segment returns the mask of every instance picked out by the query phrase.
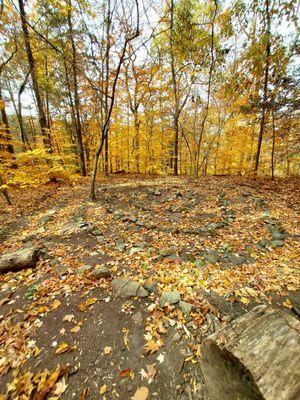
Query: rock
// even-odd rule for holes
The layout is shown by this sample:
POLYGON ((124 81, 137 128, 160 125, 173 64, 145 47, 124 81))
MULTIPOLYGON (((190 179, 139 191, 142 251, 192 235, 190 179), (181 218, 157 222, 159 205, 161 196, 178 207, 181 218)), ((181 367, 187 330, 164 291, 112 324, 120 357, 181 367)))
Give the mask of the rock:
POLYGON ((260 241, 259 239, 258 245, 259 247, 264 248, 270 245, 270 241, 265 239, 261 239, 260 241))
POLYGON ((137 221, 137 217, 135 216, 129 216, 128 219, 129 222, 135 223, 137 221))
POLYGON ((285 239, 287 235, 284 233, 280 232, 276 230, 275 230, 271 232, 272 238, 275 240, 283 240, 285 239))
POLYGON ((137 323, 138 325, 142 325, 143 323, 143 317, 141 312, 139 311, 135 313, 132 317, 133 321, 137 323))
POLYGON ((115 278, 112 282, 112 286, 114 291, 116 292, 116 296, 119 297, 129 298, 132 297, 147 297, 149 292, 145 289, 138 283, 129 279, 115 278))
POLYGON ((80 267, 79 267, 76 272, 77 274, 81 274, 85 272, 86 271, 88 271, 94 268, 90 265, 85 265, 80 267))
POLYGON ((177 247, 173 246, 172 247, 166 248, 161 250, 158 257, 161 259, 166 257, 175 256, 176 258, 176 254, 175 254, 177 250, 177 247))
POLYGON ((185 315, 189 315, 193 308, 193 305, 187 302, 181 301, 179 301, 179 307, 183 314, 185 315))
POLYGON ((144 226, 144 222, 140 220, 137 220, 136 223, 136 225, 141 227, 144 226))
POLYGON ((111 277, 112 273, 111 269, 104 266, 100 267, 98 267, 94 269, 94 270, 90 272, 89 277, 94 279, 109 278, 111 277))
POLYGON ((177 291, 172 291, 168 292, 163 292, 160 298, 159 303, 160 307, 164 307, 168 305, 169 304, 175 304, 179 302, 181 298, 181 296, 179 292, 177 291))
POLYGON ((272 242, 271 240, 271 245, 274 247, 282 247, 284 244, 284 242, 280 240, 273 240, 272 242))
POLYGON ((250 195, 250 193, 248 192, 244 192, 241 194, 245 197, 249 197, 250 195))
POLYGON ((9 253, 5 254, 0 257, 0 273, 5 273, 11 271, 13 272, 16 271, 28 268, 33 268, 35 267, 39 257, 39 250, 33 247, 29 247, 27 248, 23 248, 14 252, 9 253))
POLYGON ((255 308, 245 315, 235 320, 204 340, 201 346, 202 354, 202 363, 201 367, 208 396, 212 400, 254 399, 261 400, 295 400, 299 398, 300 388, 300 372, 299 368, 300 360, 300 321, 290 314, 284 311, 262 305, 255 308))
POLYGON ((148 291, 151 293, 157 294, 158 290, 158 286, 157 283, 147 283, 149 284, 144 284, 143 287, 148 291))
POLYGON ((102 236, 102 232, 97 228, 92 228, 90 231, 91 235, 96 236, 102 236))
POLYGON ((129 251, 129 255, 132 255, 136 253, 143 252, 143 248, 139 247, 132 247, 129 251))
POLYGON ((50 215, 46 215, 40 219, 39 223, 42 225, 44 225, 51 221, 51 219, 52 219, 50 215))
POLYGON ((65 224, 64 224, 58 232, 58 235, 68 235, 73 234, 78 232, 82 229, 79 222, 69 222, 65 224))
POLYGON ((125 249, 126 245, 124 242, 119 242, 118 244, 117 242, 116 249, 121 252, 125 249))
POLYGON ((157 189, 154 193, 155 196, 161 196, 162 193, 158 190, 157 189))

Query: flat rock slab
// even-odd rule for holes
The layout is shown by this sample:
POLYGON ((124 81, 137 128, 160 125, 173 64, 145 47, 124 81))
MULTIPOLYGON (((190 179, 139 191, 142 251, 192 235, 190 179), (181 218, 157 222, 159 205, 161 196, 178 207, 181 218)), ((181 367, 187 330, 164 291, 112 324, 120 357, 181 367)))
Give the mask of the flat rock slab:
POLYGON ((160 307, 164 307, 168 305, 169 304, 174 304, 178 303, 181 299, 181 296, 179 292, 177 291, 172 291, 168 292, 163 292, 160 298, 159 303, 160 307))
POLYGON ((27 247, 21 249, 14 252, 8 253, 0 257, 0 273, 5 273, 11 271, 17 271, 23 269, 30 268, 34 268, 38 259, 38 249, 31 247, 27 247))
POLYGON ((119 297, 129 298, 132 297, 147 297, 149 292, 138 283, 129 279, 115 278, 112 282, 112 286, 114 291, 116 292, 116 296, 119 297))

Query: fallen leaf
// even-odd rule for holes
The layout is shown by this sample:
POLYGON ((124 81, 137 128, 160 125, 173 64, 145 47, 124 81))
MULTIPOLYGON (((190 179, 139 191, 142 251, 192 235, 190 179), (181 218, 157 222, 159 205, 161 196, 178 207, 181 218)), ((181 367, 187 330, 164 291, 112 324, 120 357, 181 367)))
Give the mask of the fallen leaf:
POLYGON ((66 343, 61 343, 58 347, 55 352, 57 354, 61 354, 67 352, 73 351, 74 349, 73 347, 66 343))
POLYGON ((80 400, 87 400, 88 390, 88 388, 84 388, 81 393, 80 398, 80 400))
POLYGON ((101 387, 99 391, 100 395, 104 395, 106 393, 107 389, 107 385, 105 384, 102 386, 101 387))
POLYGON ((148 397, 149 391, 147 387, 142 387, 138 389, 137 390, 132 398, 132 400, 146 400, 148 397))
POLYGON ((36 400, 43 400, 49 391, 50 391, 57 381, 60 375, 61 370, 60 367, 59 365, 56 370, 52 373, 48 380, 39 383, 42 383, 42 385, 38 390, 34 398, 36 400))
POLYGON ((10 296, 6 297, 0 300, 0 306, 1 306, 10 301, 10 297, 8 297, 10 296))
POLYGON ((155 369, 155 364, 150 364, 152 365, 147 365, 147 373, 143 368, 140 372, 142 376, 142 379, 146 379, 148 381, 149 385, 153 380, 157 372, 156 367, 155 369))
POLYGON ((97 298, 90 298, 83 302, 78 305, 79 312, 80 311, 84 311, 91 305, 97 302, 97 298))
POLYGON ((130 374, 131 370, 132 369, 128 368, 120 372, 120 376, 121 378, 125 378, 130 374))
POLYGON ((51 305, 51 309, 53 310, 58 308, 61 304, 61 302, 57 299, 55 300, 54 301, 51 305))
POLYGON ((105 355, 107 355, 111 353, 112 348, 108 346, 107 345, 104 349, 104 351, 103 351, 105 355))
POLYGON ((75 333, 77 333, 81 328, 81 327, 77 325, 71 329, 70 332, 75 333))
POLYGON ((54 388, 53 394, 57 396, 59 396, 64 393, 68 386, 65 381, 65 380, 64 376, 63 379, 56 383, 55 390, 54 388))
POLYGON ((158 355, 157 360, 160 362, 158 363, 162 363, 164 360, 164 355, 163 354, 159 354, 159 357, 158 355))
POLYGON ((69 315, 65 315, 63 319, 63 321, 67 321, 70 322, 74 319, 74 315, 72 314, 67 314, 69 315))
POLYGON ((290 300, 288 299, 287 299, 283 302, 283 306, 284 306, 290 309, 292 308, 292 304, 290 300))
POLYGON ((153 340, 151 340, 144 345, 144 350, 146 354, 152 354, 159 350, 159 349, 162 345, 162 342, 159 340, 156 341, 156 342, 153 340))

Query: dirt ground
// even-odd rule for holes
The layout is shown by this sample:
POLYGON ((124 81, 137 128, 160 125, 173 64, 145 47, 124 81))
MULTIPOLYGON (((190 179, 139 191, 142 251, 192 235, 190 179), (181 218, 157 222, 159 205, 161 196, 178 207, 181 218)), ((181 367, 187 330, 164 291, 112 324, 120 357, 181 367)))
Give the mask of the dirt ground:
POLYGON ((76 185, 53 184, 40 188, 11 192, 13 206, 9 207, 0 199, 1 255, 27 247, 39 248, 40 257, 36 267, 0 275, 0 399, 139 399, 137 392, 141 387, 148 392, 148 399, 177 400, 207 399, 201 372, 201 343, 205 337, 226 325, 256 305, 263 303, 282 308, 294 315, 300 314, 299 180, 294 179, 278 181, 245 179, 241 177, 207 177, 196 180, 181 178, 134 178, 124 176, 105 179, 98 183, 97 201, 88 200, 89 186, 84 181, 76 185), (148 294, 122 297, 113 284, 119 278, 137 282, 148 294), (168 301, 162 305, 162 297, 170 292, 177 291, 182 303, 168 301), (109 272, 105 278, 100 273, 103 269, 109 272))

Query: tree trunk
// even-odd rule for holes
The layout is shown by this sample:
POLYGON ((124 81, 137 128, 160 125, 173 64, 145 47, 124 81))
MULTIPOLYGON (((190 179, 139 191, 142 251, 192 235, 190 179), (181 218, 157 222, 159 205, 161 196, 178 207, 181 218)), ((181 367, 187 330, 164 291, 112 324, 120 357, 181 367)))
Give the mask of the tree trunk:
POLYGON ((263 92, 262 110, 261 113, 260 127, 257 150, 255 160, 255 166, 254 170, 255 174, 257 174, 259 166, 262 142, 265 128, 266 110, 266 104, 268 97, 268 85, 269 75, 270 55, 271 51, 270 32, 271 19, 269 5, 270 7, 269 0, 265 0, 265 13, 267 20, 267 27, 266 31, 267 39, 265 55, 265 69, 264 73, 263 92))
POLYGON ((300 351, 300 322, 294 317, 286 312, 262 305, 255 308, 251 311, 215 333, 204 340, 202 347, 202 371, 210 400, 231 400, 235 399, 252 400, 295 400, 300 398, 300 351))
POLYGON ((37 249, 30 247, 32 248, 24 248, 16 251, 12 253, 3 254, 0 258, 0 274, 5 273, 11 271, 16 271, 27 268, 31 268, 35 267, 38 260, 38 253, 37 249))
MULTIPOLYGON (((15 153, 14 152, 14 148, 13 148, 11 131, 10 131, 8 119, 6 112, 5 106, 1 107, 1 114, 2 120, 4 127, 4 138, 7 143, 6 148, 7 146, 7 151, 11 154, 15 153)), ((1 104, 3 101, 2 90, 1 83, 0 85, 0 100, 1 104)))
POLYGON ((276 136, 275 127, 275 121, 274 112, 272 109, 272 143, 271 160, 271 174, 272 180, 274 180, 275 162, 275 134, 276 136))
POLYGON ((40 92, 40 89, 37 77, 35 60, 33 56, 28 28, 23 0, 18 0, 20 12, 22 28, 25 44, 29 65, 30 72, 32 80, 33 88, 36 100, 40 125, 42 133, 44 145, 47 147, 50 145, 48 138, 48 134, 47 132, 48 128, 47 121, 42 99, 40 92))
POLYGON ((174 31, 174 0, 171 0, 170 7, 170 37, 169 44, 170 48, 171 66, 172 83, 174 100, 173 122, 174 136, 173 162, 173 174, 178 176, 178 151, 179 145, 178 147, 179 137, 179 117, 180 113, 179 109, 178 90, 176 77, 175 64, 175 58, 173 46, 174 38, 173 39, 174 31))
POLYGON ((12 205, 12 201, 11 203, 10 197, 6 188, 7 187, 1 187, 5 184, 4 183, 2 176, 0 174, 0 190, 8 205, 12 205))
POLYGON ((80 167, 82 176, 86 176, 86 169, 82 136, 82 130, 80 110, 80 103, 78 87, 77 74, 77 56, 75 43, 74 38, 72 20, 71 9, 72 11, 72 5, 71 0, 69 0, 68 18, 68 22, 69 34, 72 50, 72 69, 74 92, 74 102, 76 121, 76 129, 77 143, 80 162, 80 167))

